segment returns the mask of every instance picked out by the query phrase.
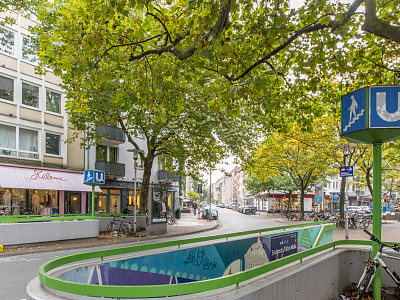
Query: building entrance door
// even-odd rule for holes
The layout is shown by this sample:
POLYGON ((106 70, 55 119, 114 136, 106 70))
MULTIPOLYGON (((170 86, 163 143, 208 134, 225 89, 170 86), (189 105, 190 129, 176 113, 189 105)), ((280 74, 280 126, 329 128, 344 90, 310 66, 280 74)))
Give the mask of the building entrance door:
POLYGON ((69 193, 67 192, 65 196, 65 214, 79 214, 80 212, 80 195, 76 193, 69 193))

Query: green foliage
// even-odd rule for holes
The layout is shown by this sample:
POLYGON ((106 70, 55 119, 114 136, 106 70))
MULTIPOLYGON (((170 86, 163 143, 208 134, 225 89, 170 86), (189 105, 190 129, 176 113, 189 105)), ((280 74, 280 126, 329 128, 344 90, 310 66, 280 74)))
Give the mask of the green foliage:
POLYGON ((189 199, 193 201, 194 200, 198 200, 199 198, 199 194, 193 191, 189 191, 187 194, 187 195, 189 198, 189 199))

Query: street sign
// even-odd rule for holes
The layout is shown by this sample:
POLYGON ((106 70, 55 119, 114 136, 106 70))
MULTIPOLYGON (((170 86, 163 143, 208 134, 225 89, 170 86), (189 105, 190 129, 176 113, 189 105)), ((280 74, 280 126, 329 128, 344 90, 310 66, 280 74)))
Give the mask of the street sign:
POLYGON ((340 167, 340 177, 353 177, 353 166, 343 166, 345 167, 340 167))
POLYGON ((348 134, 353 132, 358 131, 365 129, 366 107, 366 97, 367 89, 363 88, 342 96, 342 135, 348 134))
POLYGON ((338 193, 332 193, 332 200, 335 201, 339 201, 340 199, 340 194, 338 193))
POLYGON ((84 184, 95 186, 96 185, 100 185, 105 184, 105 172, 100 170, 85 170, 84 173, 84 184))
POLYGON ((366 143, 370 144, 386 142, 400 138, 400 103, 400 86, 374 86, 372 87, 365 87, 342 96, 342 109, 341 113, 342 121, 342 136, 350 142, 359 143, 366 143))
POLYGON ((380 87, 371 87, 370 98, 370 104, 371 108, 370 117, 370 128, 400 128, 400 87, 396 86, 384 86, 380 87))

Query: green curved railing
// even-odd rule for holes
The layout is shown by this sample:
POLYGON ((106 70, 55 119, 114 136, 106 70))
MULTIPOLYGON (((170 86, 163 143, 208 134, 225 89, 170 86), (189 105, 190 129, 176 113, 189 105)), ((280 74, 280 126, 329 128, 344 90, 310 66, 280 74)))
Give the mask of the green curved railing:
POLYGON ((169 296, 198 293, 234 285, 238 287, 240 283, 296 261, 302 261, 302 259, 328 249, 341 245, 347 244, 372 245, 370 241, 362 241, 346 240, 333 242, 294 254, 255 268, 219 278, 201 281, 171 285, 132 286, 96 285, 84 284, 66 281, 56 278, 48 274, 48 272, 60 266, 84 260, 100 258, 101 260, 105 257, 149 250, 176 246, 178 248, 182 245, 233 237, 242 236, 252 234, 260 234, 273 231, 299 228, 321 224, 327 224, 326 230, 332 230, 336 228, 335 224, 328 224, 329 221, 320 221, 322 222, 309 223, 255 230, 205 237, 195 238, 142 245, 76 254, 63 257, 52 260, 42 265, 39 269, 39 278, 42 284, 52 289, 68 293, 89 296, 121 298, 131 298, 133 294, 135 298, 141 298, 169 296))
MULTIPOLYGON (((16 223, 37 222, 61 221, 84 220, 89 219, 93 219, 105 217, 122 216, 134 216, 133 214, 111 213, 102 213, 93 215, 89 214, 64 214, 42 215, 16 215, 0 216, 0 223, 16 223)), ((137 214, 137 216, 143 216, 143 214, 137 214)))

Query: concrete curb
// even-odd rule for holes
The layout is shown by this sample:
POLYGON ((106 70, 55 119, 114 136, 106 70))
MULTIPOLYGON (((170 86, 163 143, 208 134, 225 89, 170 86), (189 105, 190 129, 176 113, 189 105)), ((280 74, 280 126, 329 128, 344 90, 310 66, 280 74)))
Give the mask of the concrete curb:
MULTIPOLYGON (((31 249, 24 251, 18 251, 4 252, 0 253, 0 258, 5 257, 23 255, 39 253, 50 252, 64 251, 69 250, 81 249, 83 250, 97 247, 101 247, 109 245, 121 245, 140 241, 149 240, 154 240, 162 238, 184 236, 209 231, 218 228, 220 224, 220 220, 217 220, 217 224, 215 226, 205 229, 201 229, 188 232, 181 233, 177 233, 157 235, 148 236, 142 237, 138 237, 135 241, 131 240, 122 240, 114 242, 105 241, 104 243, 99 243, 97 239, 94 241, 98 242, 91 245, 89 244, 84 246, 80 245, 74 246, 68 246, 68 240, 65 244, 65 247, 53 249, 46 248, 46 242, 41 245, 43 246, 37 245, 33 247, 45 247, 42 249, 31 249)), ((76 242, 76 240, 71 240, 71 243, 76 242)))

